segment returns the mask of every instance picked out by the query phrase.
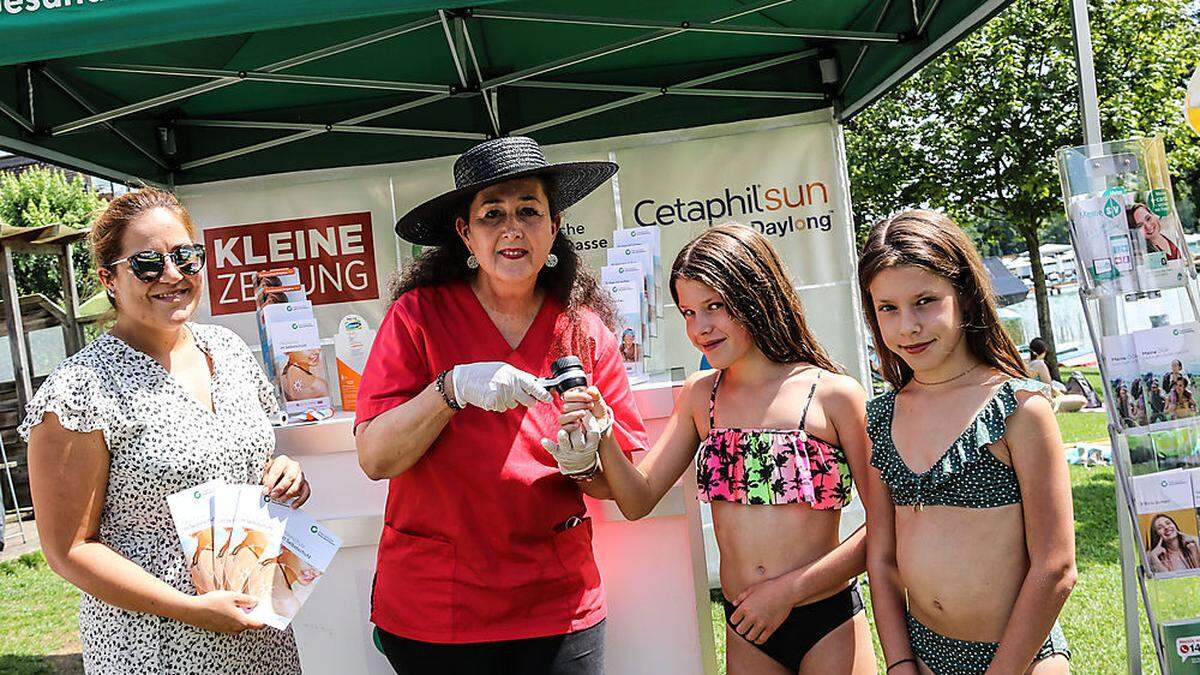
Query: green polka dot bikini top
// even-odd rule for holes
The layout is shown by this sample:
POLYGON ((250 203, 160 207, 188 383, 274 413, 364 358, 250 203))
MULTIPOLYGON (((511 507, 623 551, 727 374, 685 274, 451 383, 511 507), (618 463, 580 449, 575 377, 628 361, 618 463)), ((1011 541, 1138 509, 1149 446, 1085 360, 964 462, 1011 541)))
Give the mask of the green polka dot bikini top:
POLYGON ((1021 493, 1015 470, 997 458, 986 448, 1002 438, 1006 430, 1006 419, 1017 409, 1016 391, 1034 392, 1049 397, 1048 388, 1035 380, 1011 379, 999 386, 962 433, 931 468, 920 474, 913 472, 900 456, 892 439, 892 423, 895 411, 896 391, 888 392, 867 402, 867 430, 873 444, 870 463, 881 472, 882 479, 889 487, 894 505, 917 507, 935 505, 975 508, 997 507, 1021 502, 1021 493))

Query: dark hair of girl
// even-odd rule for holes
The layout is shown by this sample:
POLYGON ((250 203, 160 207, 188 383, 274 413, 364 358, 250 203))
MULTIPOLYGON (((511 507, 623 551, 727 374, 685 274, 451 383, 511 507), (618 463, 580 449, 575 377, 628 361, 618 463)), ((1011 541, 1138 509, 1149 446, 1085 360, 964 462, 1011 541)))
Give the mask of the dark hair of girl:
POLYGON ((807 325, 801 303, 780 257, 767 239, 753 229, 741 225, 729 224, 710 228, 687 244, 676 257, 670 274, 670 291, 678 305, 676 282, 680 279, 689 279, 710 287, 722 297, 732 318, 748 331, 757 347, 769 360, 779 363, 809 363, 829 371, 840 372, 840 367, 828 356, 807 325))
POLYGON ((967 344, 973 356, 989 366, 1014 378, 1028 377, 1023 360, 1011 338, 1003 328, 996 309, 993 289, 981 257, 965 233, 951 218, 939 212, 915 209, 902 212, 878 223, 871 229, 859 259, 859 284, 865 312, 881 362, 881 374, 893 388, 900 389, 912 379, 912 369, 884 343, 870 290, 873 279, 885 269, 907 266, 918 267, 948 280, 956 290, 963 315, 963 326, 967 344))

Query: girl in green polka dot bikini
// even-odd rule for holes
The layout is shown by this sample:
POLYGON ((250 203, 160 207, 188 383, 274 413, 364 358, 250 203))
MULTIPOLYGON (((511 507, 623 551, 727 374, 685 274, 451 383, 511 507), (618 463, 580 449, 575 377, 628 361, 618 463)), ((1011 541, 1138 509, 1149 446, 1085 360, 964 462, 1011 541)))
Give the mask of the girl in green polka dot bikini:
POLYGON ((875 622, 891 675, 993 673, 1069 673, 1069 649, 1056 619, 1076 580, 1072 502, 1064 451, 1046 388, 1028 377, 1017 349, 1000 325, 983 261, 963 231, 944 214, 913 209, 878 223, 870 233, 859 262, 859 282, 884 377, 893 390, 867 403, 867 426, 873 447, 863 492, 868 514, 868 569, 875 622))

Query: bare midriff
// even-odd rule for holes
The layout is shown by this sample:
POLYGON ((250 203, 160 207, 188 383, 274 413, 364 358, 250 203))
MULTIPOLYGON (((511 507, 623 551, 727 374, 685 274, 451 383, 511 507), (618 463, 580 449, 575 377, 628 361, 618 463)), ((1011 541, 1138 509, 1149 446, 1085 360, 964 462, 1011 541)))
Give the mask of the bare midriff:
POLYGON ((910 506, 896 506, 896 558, 901 582, 907 590, 909 611, 923 625, 944 636, 963 640, 996 642, 1000 640, 1029 568, 1024 529, 1022 505, 1018 503, 991 508, 970 508, 927 505, 918 510, 910 506))
MULTIPOLYGON (((731 600, 756 583, 777 577, 814 562, 830 552, 839 544, 840 510, 814 510, 806 504, 750 505, 733 502, 716 501, 711 504, 715 534, 721 554, 720 576, 723 593, 731 600)), ((848 586, 848 582, 837 588, 807 599, 805 604, 828 597, 848 586)))

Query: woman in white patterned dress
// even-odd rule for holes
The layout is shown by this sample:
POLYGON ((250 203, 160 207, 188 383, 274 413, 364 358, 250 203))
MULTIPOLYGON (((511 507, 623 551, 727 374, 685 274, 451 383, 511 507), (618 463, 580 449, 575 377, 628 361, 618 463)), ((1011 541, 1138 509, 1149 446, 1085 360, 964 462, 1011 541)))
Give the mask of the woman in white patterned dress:
POLYGON ((208 674, 279 674, 300 672, 293 633, 267 628, 247 615, 254 598, 230 590, 197 595, 168 510, 167 495, 210 480, 264 485, 264 492, 300 505, 310 491, 297 461, 273 455, 274 437, 269 418, 279 410, 273 391, 246 344, 226 328, 189 323, 202 294, 203 247, 194 243, 195 229, 185 210, 171 194, 147 188, 116 198, 92 225, 91 244, 97 271, 118 314, 113 328, 56 368, 31 400, 19 432, 28 441, 30 482, 42 546, 50 567, 81 590, 80 627, 84 666, 87 673, 208 674))

